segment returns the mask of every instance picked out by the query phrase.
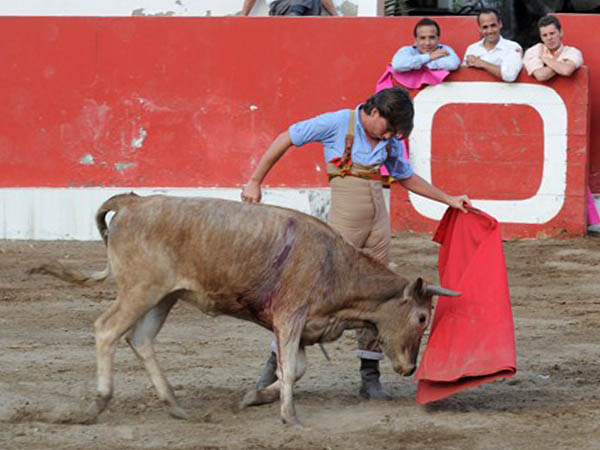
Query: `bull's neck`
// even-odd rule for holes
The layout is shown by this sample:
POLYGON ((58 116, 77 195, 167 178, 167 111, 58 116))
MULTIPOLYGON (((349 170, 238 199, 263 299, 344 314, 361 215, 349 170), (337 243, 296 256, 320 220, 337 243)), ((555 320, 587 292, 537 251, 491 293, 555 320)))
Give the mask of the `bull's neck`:
POLYGON ((350 275, 348 278, 346 288, 346 295, 356 298, 364 307, 369 309, 394 297, 398 297, 402 295, 403 290, 407 284, 406 280, 384 266, 374 261, 369 261, 361 260, 351 265, 350 275))

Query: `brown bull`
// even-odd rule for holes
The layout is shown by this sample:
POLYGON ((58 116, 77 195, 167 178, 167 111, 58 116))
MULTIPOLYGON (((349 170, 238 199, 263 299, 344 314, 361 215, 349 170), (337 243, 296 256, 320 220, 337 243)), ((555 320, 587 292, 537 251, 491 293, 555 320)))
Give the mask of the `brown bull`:
POLYGON ((116 345, 123 335, 148 372, 161 400, 167 404, 171 415, 182 419, 188 416, 179 405, 155 358, 153 342, 173 305, 180 299, 193 304, 209 315, 225 314, 254 322, 274 332, 278 351, 278 382, 259 392, 251 392, 242 402, 243 406, 273 401, 280 394, 282 420, 287 423, 297 423, 292 394, 293 383, 305 372, 305 346, 339 339, 345 329, 371 327, 376 330, 385 353, 390 358, 395 371, 408 376, 414 371, 421 338, 430 318, 433 294, 453 295, 451 291, 425 285, 420 278, 411 283, 347 243, 327 225, 317 219, 289 209, 212 199, 157 196, 140 197, 134 194, 114 196, 101 206, 96 215, 98 228, 107 247, 108 265, 104 271, 89 274, 67 269, 58 263, 48 264, 31 271, 52 274, 64 280, 85 285, 104 280, 112 271, 118 286, 117 300, 95 322, 97 357, 98 395, 89 412, 92 421, 105 409, 113 394, 113 361, 116 345), (108 227, 105 216, 111 211, 115 213, 108 227))

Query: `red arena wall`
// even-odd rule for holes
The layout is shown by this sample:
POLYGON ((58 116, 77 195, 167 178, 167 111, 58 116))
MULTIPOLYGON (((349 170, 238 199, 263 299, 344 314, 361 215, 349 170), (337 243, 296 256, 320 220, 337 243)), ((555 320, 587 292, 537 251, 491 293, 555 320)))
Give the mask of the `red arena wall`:
MULTIPOLYGON (((270 142, 293 122, 327 111, 355 106, 373 93, 375 83, 398 47, 412 42, 412 29, 418 18, 248 18, 130 17, 124 18, 0 17, 0 55, 4 64, 0 72, 0 188, 167 187, 241 187, 270 142)), ((452 193, 466 192, 493 210, 514 209, 511 202, 518 202, 523 211, 539 208, 541 213, 505 220, 505 236, 568 235, 584 234, 585 226, 584 198, 589 142, 589 76, 585 67, 572 79, 554 80, 544 86, 522 73, 516 83, 509 85, 467 68, 451 75, 442 90, 414 92, 415 102, 431 120, 418 126, 409 146, 416 165, 430 171, 432 181, 452 193), (453 98, 457 94, 474 92, 467 83, 493 96, 486 100, 453 98), (537 99, 526 96, 527 85, 544 87, 537 99), (547 108, 538 104, 549 91, 554 93, 547 108), (545 147, 563 139, 566 144, 549 150, 545 147), (554 118, 567 124, 565 130, 555 127, 554 118), (525 203, 536 196, 546 201, 525 203), (559 165, 544 164, 549 159, 559 165)), ((320 146, 310 145, 287 154, 265 181, 267 186, 297 188, 326 187, 320 146)), ((391 205, 393 230, 432 231, 439 213, 407 196, 399 187, 393 187, 391 205)), ((453 47, 461 57, 467 45, 479 38, 473 17, 439 17, 443 42, 453 47)))
MULTIPOLYGON (((590 70, 591 124, 600 124, 600 76, 600 53, 597 48, 598 39, 593 37, 593 30, 600 29, 600 14, 555 14, 561 22, 563 31, 563 39, 566 44, 579 48, 583 52, 584 62, 590 70)), ((589 181, 591 189, 594 193, 600 193, 600 126, 590 126, 590 166, 589 181)))

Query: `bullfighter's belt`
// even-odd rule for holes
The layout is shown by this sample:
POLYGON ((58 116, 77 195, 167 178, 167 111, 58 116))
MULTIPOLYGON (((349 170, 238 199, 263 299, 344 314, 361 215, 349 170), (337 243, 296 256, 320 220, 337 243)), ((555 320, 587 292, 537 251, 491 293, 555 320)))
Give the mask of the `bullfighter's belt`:
MULTIPOLYGON (((381 181, 384 187, 389 188, 393 178, 386 175, 382 175, 379 169, 380 165, 364 166, 358 164, 354 164, 351 158, 352 149, 355 133, 355 111, 351 109, 348 124, 348 130, 345 139, 345 148, 342 156, 334 158, 328 162, 328 180, 330 181, 337 177, 351 176, 369 180, 381 181)), ((388 154, 391 150, 389 142, 386 147, 388 154)))
POLYGON ((345 170, 344 169, 334 172, 329 172, 328 177, 329 181, 336 177, 352 176, 364 179, 371 180, 375 180, 382 181, 384 177, 379 172, 375 172, 363 170, 353 170, 350 168, 345 170))

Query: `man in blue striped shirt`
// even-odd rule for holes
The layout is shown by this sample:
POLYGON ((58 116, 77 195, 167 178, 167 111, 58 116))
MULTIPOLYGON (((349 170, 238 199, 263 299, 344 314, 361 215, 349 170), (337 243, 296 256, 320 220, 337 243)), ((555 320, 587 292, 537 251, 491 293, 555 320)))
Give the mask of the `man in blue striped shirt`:
POLYGON ((458 57, 452 48, 446 45, 440 44, 440 27, 436 22, 428 18, 424 18, 417 23, 414 28, 413 33, 415 40, 415 44, 403 47, 398 50, 393 57, 391 65, 398 72, 404 72, 421 69, 423 67, 432 70, 444 70, 453 71, 459 68, 460 62, 458 57))

